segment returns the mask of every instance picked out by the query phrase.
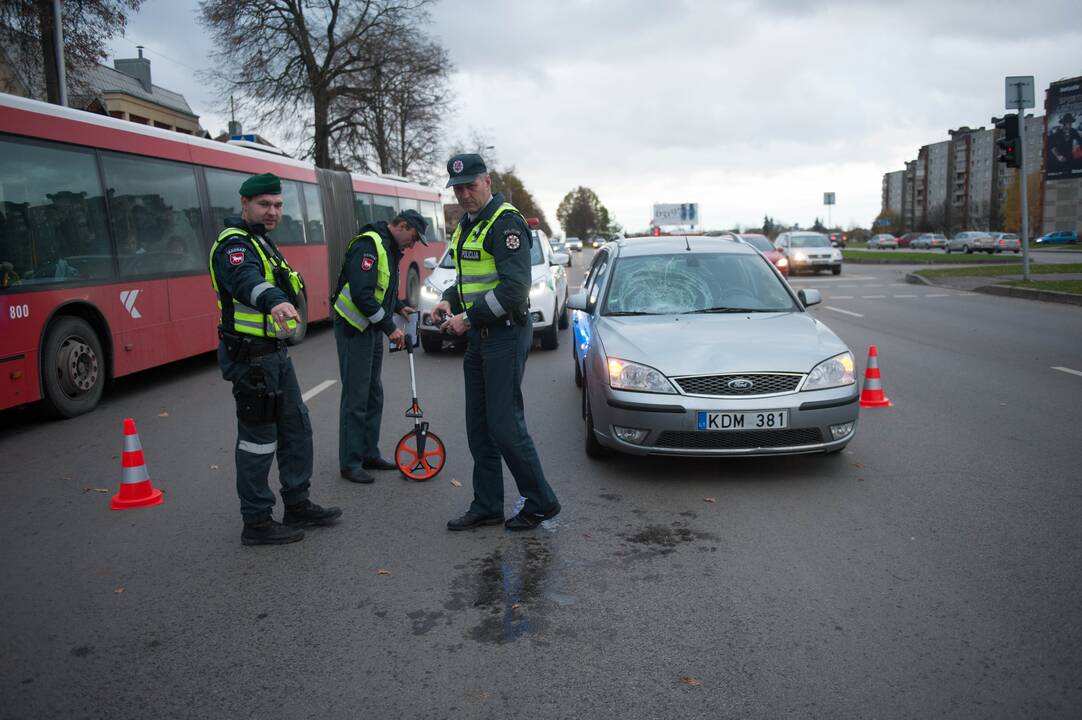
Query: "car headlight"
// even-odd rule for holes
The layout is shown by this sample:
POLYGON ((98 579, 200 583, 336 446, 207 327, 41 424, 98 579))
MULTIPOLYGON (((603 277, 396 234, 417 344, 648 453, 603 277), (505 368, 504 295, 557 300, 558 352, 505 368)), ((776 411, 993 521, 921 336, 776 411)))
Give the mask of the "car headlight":
POLYGON ((808 259, 807 255, 803 252, 798 252, 793 253, 793 259, 798 262, 802 262, 808 259))
POLYGON ((782 257, 776 262, 776 266, 779 267, 787 267, 789 264, 788 260, 784 257, 782 257))
POLYGON ((421 287, 421 295, 427 299, 439 299, 442 295, 441 291, 434 286, 427 282, 421 287))
POLYGON ((843 386, 855 383, 854 369, 855 365, 852 353, 848 351, 822 362, 813 368, 806 381, 803 390, 816 390, 843 386))
POLYGON ((843 256, 840 250, 834 249, 832 252, 832 260, 838 261, 842 260, 843 256))
POLYGON ((656 393, 675 394, 675 390, 669 380, 659 371, 651 367, 615 358, 608 358, 608 369, 610 386, 614 389, 656 393))

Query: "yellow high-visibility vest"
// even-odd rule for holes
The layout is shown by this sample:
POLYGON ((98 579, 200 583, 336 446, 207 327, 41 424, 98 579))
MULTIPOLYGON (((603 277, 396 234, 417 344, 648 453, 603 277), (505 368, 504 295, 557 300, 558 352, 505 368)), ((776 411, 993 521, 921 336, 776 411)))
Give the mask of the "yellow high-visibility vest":
POLYGON ((390 270, 388 258, 383 243, 382 238, 377 231, 369 231, 353 238, 347 248, 346 255, 356 242, 362 238, 371 238, 374 242, 376 248, 377 262, 377 283, 374 293, 375 300, 382 305, 379 310, 373 316, 365 316, 352 300, 351 290, 347 280, 333 303, 334 310, 346 321, 360 331, 366 330, 369 325, 380 322, 386 314, 382 304, 390 282, 390 270))
MULTIPOLYGON (((288 271, 293 293, 299 296, 303 285, 298 273, 292 270, 283 258, 280 262, 273 256, 269 257, 263 250, 261 242, 246 230, 234 227, 223 230, 211 248, 210 257, 210 273, 213 287, 218 297, 217 303, 220 315, 220 325, 224 326, 222 308, 222 294, 219 289, 214 270, 214 256, 221 244, 232 238, 243 238, 254 248, 263 266, 264 281, 254 288, 252 293, 253 299, 270 287, 277 287, 274 271, 277 267, 283 267, 288 271)), ((279 328, 273 317, 252 306, 233 298, 233 327, 224 329, 263 338, 286 338, 297 328, 297 322, 292 319, 287 320, 287 329, 279 328)))
POLYGON ((455 259, 459 297, 463 308, 468 310, 474 303, 482 299, 486 293, 499 285, 499 279, 494 256, 485 250, 484 241, 488 232, 497 219, 505 212, 519 212, 511 203, 503 203, 486 221, 477 225, 469 234, 460 248, 459 243, 462 230, 461 222, 456 228, 451 240, 451 245, 455 252, 455 259))

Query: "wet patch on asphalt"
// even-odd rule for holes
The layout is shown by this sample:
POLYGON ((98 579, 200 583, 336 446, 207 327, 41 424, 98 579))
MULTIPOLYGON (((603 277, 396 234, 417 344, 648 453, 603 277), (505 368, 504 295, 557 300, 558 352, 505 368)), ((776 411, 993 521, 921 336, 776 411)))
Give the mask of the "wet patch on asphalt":
POLYGON ((616 553, 620 557, 635 559, 646 557, 670 555, 675 552, 679 546, 700 542, 696 547, 703 552, 716 552, 720 537, 712 533, 694 531, 681 522, 674 522, 669 526, 657 524, 648 525, 634 532, 617 534, 622 538, 625 549, 616 553))

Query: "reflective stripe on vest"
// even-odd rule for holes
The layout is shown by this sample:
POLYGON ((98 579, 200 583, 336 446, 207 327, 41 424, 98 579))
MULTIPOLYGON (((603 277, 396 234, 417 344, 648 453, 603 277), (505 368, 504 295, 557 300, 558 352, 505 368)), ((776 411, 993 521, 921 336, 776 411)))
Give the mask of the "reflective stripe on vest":
POLYGON ((505 212, 513 212, 518 214, 518 210, 510 203, 503 203, 485 222, 478 225, 470 232, 463 244, 459 246, 462 229, 462 224, 457 225, 450 244, 455 250, 455 260, 459 297, 463 308, 468 310, 474 303, 483 299, 485 294, 499 285, 499 278, 494 257, 484 249, 484 241, 488 232, 497 219, 505 212), (462 257, 468 253, 470 257, 462 257))
POLYGON ((390 269, 388 259, 382 238, 377 231, 369 231, 353 238, 346 250, 347 257, 355 242, 362 238, 369 238, 373 240, 376 249, 377 261, 377 283, 374 292, 374 297, 381 306, 377 312, 369 317, 365 316, 353 301, 349 282, 345 282, 334 303, 334 310, 345 320, 357 329, 362 332, 371 324, 380 322, 385 316, 385 311, 382 305, 390 280, 390 269))
MULTIPOLYGON (((259 337, 281 338, 288 337, 297 327, 296 320, 287 320, 287 330, 280 329, 271 315, 264 313, 257 308, 233 298, 233 326, 232 331, 259 337)), ((211 248, 210 257, 210 273, 213 287, 218 296, 219 324, 223 325, 221 295, 214 271, 213 257, 222 243, 234 237, 245 239, 255 250, 262 263, 265 282, 257 285, 249 299, 253 305, 260 294, 269 287, 277 287, 273 271, 275 266, 263 251, 261 243, 246 231, 239 228, 226 228, 219 236, 211 248)), ((295 275, 283 259, 282 266, 291 271, 291 283, 295 275)))

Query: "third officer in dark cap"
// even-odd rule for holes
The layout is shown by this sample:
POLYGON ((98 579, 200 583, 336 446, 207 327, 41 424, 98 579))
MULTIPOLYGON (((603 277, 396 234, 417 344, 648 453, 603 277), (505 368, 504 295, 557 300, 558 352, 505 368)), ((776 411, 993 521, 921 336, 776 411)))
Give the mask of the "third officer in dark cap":
POLYGON ((427 222, 417 210, 406 209, 389 222, 380 221, 363 226, 348 246, 333 299, 334 327, 342 384, 340 411, 339 463, 341 477, 356 483, 371 483, 374 479, 366 470, 390 470, 398 468, 395 462, 383 457, 378 448, 383 402, 381 376, 384 334, 398 348, 405 347, 406 338, 402 330, 395 327, 392 313, 399 313, 407 318, 416 311, 398 298, 399 266, 403 251, 410 248, 417 242, 427 245, 427 222))
POLYGON ((529 292, 531 284, 530 231, 520 212, 491 189, 492 182, 482 157, 474 153, 453 156, 447 164, 449 182, 464 213, 450 241, 457 271, 456 283, 447 289, 433 312, 448 333, 467 336, 468 344, 464 359, 466 430, 473 461, 473 501, 465 514, 448 522, 450 531, 503 523, 509 530, 530 530, 559 513, 561 506, 545 478, 537 450, 526 428, 521 384, 533 333, 529 313, 529 292), (519 513, 504 522, 504 495, 501 457, 510 469, 524 503, 519 513))

